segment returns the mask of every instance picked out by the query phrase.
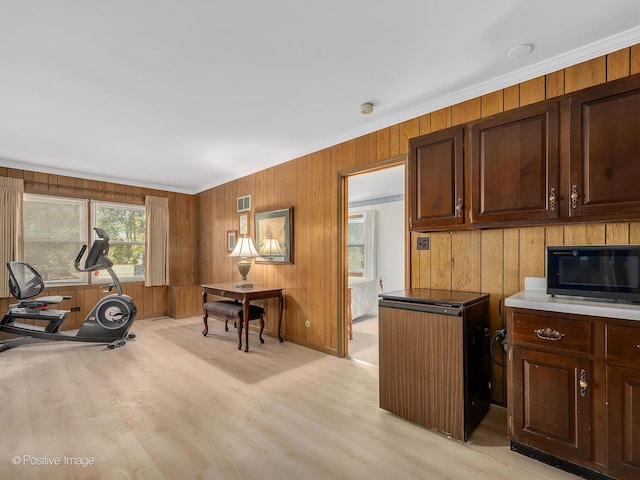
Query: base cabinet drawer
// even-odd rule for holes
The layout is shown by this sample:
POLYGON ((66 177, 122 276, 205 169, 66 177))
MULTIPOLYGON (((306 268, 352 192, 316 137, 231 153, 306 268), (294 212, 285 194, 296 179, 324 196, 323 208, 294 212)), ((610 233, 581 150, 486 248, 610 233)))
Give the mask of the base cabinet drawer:
POLYGON ((606 356, 607 360, 629 364, 632 366, 640 367, 640 321, 637 326, 617 324, 606 324, 606 356))
POLYGON ((559 317, 555 314, 550 315, 545 312, 540 314, 515 312, 513 316, 512 328, 510 332, 514 343, 537 347, 550 348, 560 351, 564 350, 577 353, 588 354, 592 352, 592 322, 588 320, 559 317))

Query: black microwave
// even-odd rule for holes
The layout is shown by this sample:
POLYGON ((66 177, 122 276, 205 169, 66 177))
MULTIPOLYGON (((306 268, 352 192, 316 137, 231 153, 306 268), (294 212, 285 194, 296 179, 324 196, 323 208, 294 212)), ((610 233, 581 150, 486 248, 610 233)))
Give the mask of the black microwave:
POLYGON ((546 266, 547 274, 547 293, 554 295, 565 295, 611 299, 635 302, 640 302, 640 245, 620 245, 616 246, 547 246, 546 266))

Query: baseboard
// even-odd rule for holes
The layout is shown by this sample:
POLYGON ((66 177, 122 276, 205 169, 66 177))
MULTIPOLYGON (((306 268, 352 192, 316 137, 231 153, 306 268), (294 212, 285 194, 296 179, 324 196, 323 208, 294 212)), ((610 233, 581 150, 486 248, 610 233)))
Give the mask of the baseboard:
POLYGON ((614 478, 604 474, 576 464, 539 450, 512 440, 510 444, 511 450, 541 462, 572 474, 583 478, 587 480, 615 480, 614 478))

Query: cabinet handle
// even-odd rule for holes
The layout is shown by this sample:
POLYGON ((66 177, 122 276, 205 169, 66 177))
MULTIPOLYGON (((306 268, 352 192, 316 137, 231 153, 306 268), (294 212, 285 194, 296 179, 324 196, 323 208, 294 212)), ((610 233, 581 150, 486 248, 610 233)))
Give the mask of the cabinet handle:
POLYGON ((553 186, 550 190, 549 199, 549 207, 552 211, 556 209, 556 202, 557 198, 556 194, 556 190, 553 186))
POLYGON ((564 334, 556 330, 550 328, 538 329, 534 330, 534 332, 540 339, 552 341, 557 341, 561 340, 564 336, 564 334))
POLYGON ((457 203, 455 209, 456 213, 455 214, 456 217, 462 217, 463 206, 463 202, 461 198, 460 197, 457 201, 457 203))
POLYGON ((584 397, 587 393, 588 386, 588 382, 587 373, 585 369, 581 369, 579 377, 580 395, 584 397))
POLYGON ((578 191, 578 186, 576 185, 572 185, 570 199, 571 197, 571 208, 576 209, 578 205, 578 196, 579 198, 578 191))

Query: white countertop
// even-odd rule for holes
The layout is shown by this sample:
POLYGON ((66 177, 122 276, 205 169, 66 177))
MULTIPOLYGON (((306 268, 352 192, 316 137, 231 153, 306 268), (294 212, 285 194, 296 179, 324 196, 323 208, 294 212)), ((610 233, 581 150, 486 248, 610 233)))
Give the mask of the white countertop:
POLYGON ((569 296, 552 296, 546 293, 546 278, 526 277, 524 290, 505 299, 505 306, 574 314, 630 320, 640 320, 640 305, 611 300, 569 296))

